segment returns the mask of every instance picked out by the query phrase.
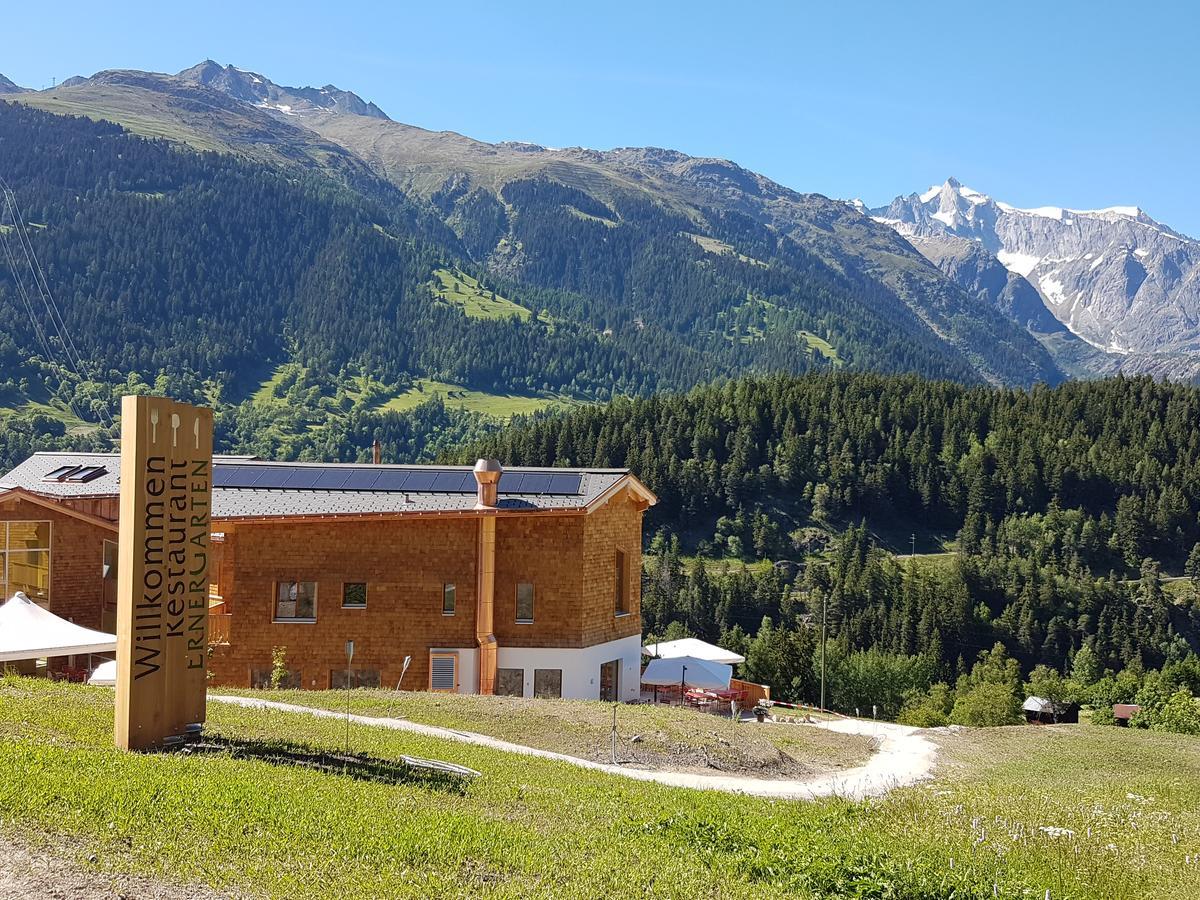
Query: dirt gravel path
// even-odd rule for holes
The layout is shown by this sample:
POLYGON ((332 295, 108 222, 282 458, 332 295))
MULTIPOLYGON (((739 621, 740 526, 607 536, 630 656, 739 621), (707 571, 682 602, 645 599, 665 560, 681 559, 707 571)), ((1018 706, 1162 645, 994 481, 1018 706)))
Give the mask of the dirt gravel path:
MULTIPOLYGON (((812 726, 846 734, 869 736, 877 740, 877 749, 865 765, 807 779, 771 779, 662 770, 642 769, 596 762, 514 743, 475 733, 415 723, 404 719, 350 715, 350 721, 357 724, 380 727, 568 763, 576 766, 632 779, 694 789, 713 790, 785 799, 811 799, 834 796, 856 799, 882 795, 895 788, 912 784, 929 777, 935 763, 937 748, 921 729, 889 723, 849 719, 819 723, 812 726)), ((209 694, 209 700, 251 708, 271 709, 345 721, 347 713, 255 698, 209 694)))
POLYGON ((34 849, 16 837, 0 835, 0 900, 218 900, 231 896, 216 893, 203 886, 174 884, 138 877, 103 872, 73 860, 67 848, 34 849))

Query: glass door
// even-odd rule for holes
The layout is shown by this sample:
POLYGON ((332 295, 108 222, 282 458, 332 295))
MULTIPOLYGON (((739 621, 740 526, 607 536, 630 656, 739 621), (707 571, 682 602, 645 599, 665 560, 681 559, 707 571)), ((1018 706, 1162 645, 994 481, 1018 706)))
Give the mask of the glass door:
POLYGON ((615 702, 619 699, 619 686, 620 660, 614 660, 602 664, 600 668, 600 699, 604 701, 615 702))

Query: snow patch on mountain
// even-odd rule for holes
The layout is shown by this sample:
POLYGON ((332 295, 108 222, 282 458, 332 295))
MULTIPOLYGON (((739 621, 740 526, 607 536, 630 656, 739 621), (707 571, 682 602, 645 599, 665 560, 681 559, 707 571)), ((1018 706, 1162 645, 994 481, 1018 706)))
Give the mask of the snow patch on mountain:
POLYGON ((866 211, 875 221, 886 224, 911 241, 956 238, 976 242, 1010 272, 1028 279, 1053 315, 1072 332, 1103 351, 1142 356, 1168 354, 1200 354, 1200 243, 1151 218, 1139 205, 1119 205, 1093 209, 1075 209, 1055 205, 1021 208, 997 200, 952 178, 922 193, 899 196, 886 206, 866 211))
POLYGON ((1001 249, 996 255, 997 259, 1009 270, 1026 277, 1034 270, 1041 261, 1041 257, 1033 254, 1016 253, 1001 249))

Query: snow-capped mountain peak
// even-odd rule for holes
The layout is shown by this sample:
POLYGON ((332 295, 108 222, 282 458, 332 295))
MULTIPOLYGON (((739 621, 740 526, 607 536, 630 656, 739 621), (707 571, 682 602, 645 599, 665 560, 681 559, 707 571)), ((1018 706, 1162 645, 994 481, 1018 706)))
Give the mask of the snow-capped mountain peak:
POLYGON ((912 240, 920 250, 922 241, 956 238, 978 242, 1011 272, 1029 279, 1052 313, 1075 334, 1097 347, 1116 353, 1139 352, 1153 353, 1200 350, 1200 244, 1150 217, 1139 206, 1113 206, 1096 209, 1074 209, 1058 206, 1023 208, 1000 202, 952 178, 921 193, 898 197, 885 207, 869 210, 869 214, 912 240))

